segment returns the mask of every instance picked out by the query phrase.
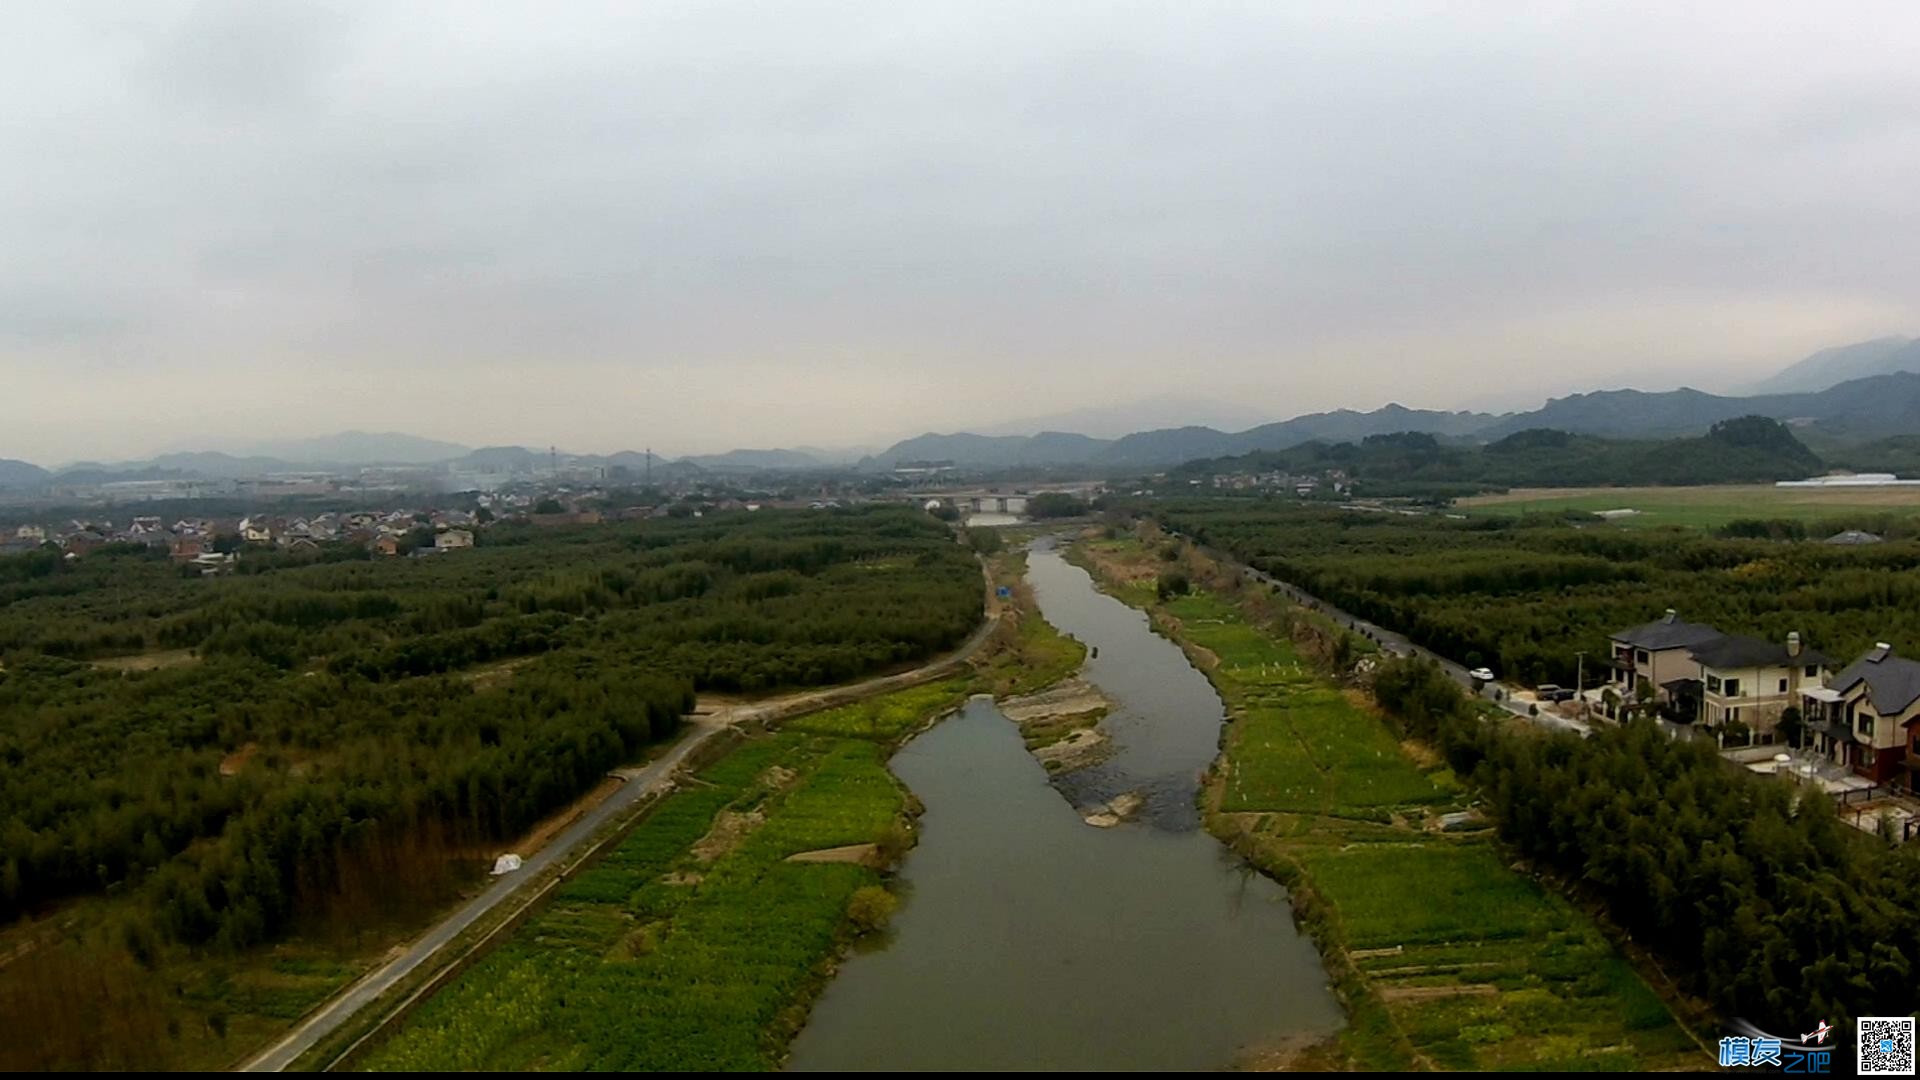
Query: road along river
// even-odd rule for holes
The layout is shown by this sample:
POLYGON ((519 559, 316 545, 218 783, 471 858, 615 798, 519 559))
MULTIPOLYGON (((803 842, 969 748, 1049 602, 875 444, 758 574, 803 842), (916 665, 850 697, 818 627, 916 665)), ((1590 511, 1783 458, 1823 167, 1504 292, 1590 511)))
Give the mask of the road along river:
POLYGON ((1117 703, 1103 723, 1118 749, 1103 764, 1050 781, 1013 726, 984 696, 900 750, 890 767, 925 804, 920 841, 901 870, 906 900, 884 941, 849 958, 792 1048, 791 1068, 802 1070, 893 1069, 1199 1069, 1223 1067, 1335 1031, 1343 1020, 1313 946, 1294 926, 1284 892, 1200 830, 1194 804, 1198 773, 1215 756, 1224 710, 1212 687, 1173 644, 1152 633, 1144 615, 1097 591, 1089 578, 1043 543, 1031 554, 1029 578, 1048 621, 1097 650, 1082 673, 1117 703), (1147 799, 1138 819, 1108 830, 1087 825, 1079 810, 1131 790, 1147 799))

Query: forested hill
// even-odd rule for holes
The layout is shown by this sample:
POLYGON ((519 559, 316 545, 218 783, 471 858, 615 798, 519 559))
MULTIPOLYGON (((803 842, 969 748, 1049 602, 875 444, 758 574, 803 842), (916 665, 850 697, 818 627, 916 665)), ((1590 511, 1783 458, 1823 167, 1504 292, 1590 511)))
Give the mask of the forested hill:
MULTIPOLYGON (((346 925, 435 898, 478 860, 675 731, 697 690, 749 692, 831 683, 931 657, 962 642, 982 616, 981 570, 947 528, 915 510, 891 509, 759 513, 569 529, 495 527, 475 549, 425 558, 370 559, 362 549, 337 548, 305 559, 243 553, 236 576, 185 577, 163 553, 109 548, 73 562, 45 552, 0 559, 0 925, 81 896, 109 897, 113 954, 250 946, 304 928, 346 925), (152 662, 133 666, 92 662, 131 654, 152 662)), ((7 1011, 14 968, 0 967, 0 1031, 34 1026, 7 1011)))
POLYGON ((1361 494, 1410 494, 1537 486, 1667 485, 1758 482, 1798 478, 1820 471, 1824 463, 1781 423, 1758 416, 1721 421, 1702 437, 1659 440, 1613 440, 1548 429, 1523 430, 1486 446, 1442 443, 1431 435, 1415 433, 1375 436, 1353 443, 1310 443, 1287 450, 1195 461, 1175 470, 1174 477, 1193 478, 1224 474, 1280 472, 1315 475, 1334 468, 1346 472, 1361 494))

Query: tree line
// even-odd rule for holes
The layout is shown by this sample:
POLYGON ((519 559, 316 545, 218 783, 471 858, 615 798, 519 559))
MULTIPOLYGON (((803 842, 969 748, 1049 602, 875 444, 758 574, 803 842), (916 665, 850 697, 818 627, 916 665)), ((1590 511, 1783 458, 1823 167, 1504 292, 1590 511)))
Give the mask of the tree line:
POLYGON ((1453 519, 1438 515, 1394 515, 1239 500, 1172 500, 1153 507, 1165 523, 1370 621, 1396 629, 1422 645, 1455 659, 1479 658, 1505 678, 1572 685, 1579 673, 1578 652, 1586 651, 1589 685, 1597 677, 1595 663, 1609 654, 1609 634, 1658 618, 1669 607, 1686 619, 1773 641, 1799 631, 1807 644, 1845 663, 1877 641, 1920 642, 1920 540, 1902 539, 1858 547, 1776 541, 1687 530, 1624 530, 1584 526, 1553 517, 1453 519))

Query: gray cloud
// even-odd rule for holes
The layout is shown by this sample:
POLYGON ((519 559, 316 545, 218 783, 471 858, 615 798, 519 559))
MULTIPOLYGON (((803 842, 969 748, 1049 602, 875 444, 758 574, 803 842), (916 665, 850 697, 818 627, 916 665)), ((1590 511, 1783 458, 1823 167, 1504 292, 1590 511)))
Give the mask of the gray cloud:
POLYGON ((1826 344, 1920 328, 1920 215, 1908 190, 1920 167, 1920 17, 1906 4, 1862 4, 1823 14, 1803 5, 1446 5, 232 4, 56 5, 10 12, 0 68, 0 455, 46 460, 143 452, 192 430, 238 436, 391 427, 470 442, 522 440, 594 450, 863 441, 1153 396, 1214 397, 1281 415, 1337 406, 1507 404, 1604 384, 1729 386, 1826 344))

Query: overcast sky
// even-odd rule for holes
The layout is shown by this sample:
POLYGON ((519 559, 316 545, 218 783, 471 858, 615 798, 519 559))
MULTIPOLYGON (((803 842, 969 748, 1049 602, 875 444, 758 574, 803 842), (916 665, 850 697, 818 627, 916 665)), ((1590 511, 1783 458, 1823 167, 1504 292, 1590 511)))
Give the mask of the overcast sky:
POLYGON ((0 456, 40 461, 121 457, 213 440, 394 429, 472 444, 520 442, 584 451, 863 444, 1155 396, 1216 400, 1277 418, 1334 407, 1532 405, 1547 394, 1624 385, 1732 388, 1821 347, 1920 327, 1920 4, 1888 3, 1430 4, 717 3, 82 3, 6 4, 0 40, 0 456))

